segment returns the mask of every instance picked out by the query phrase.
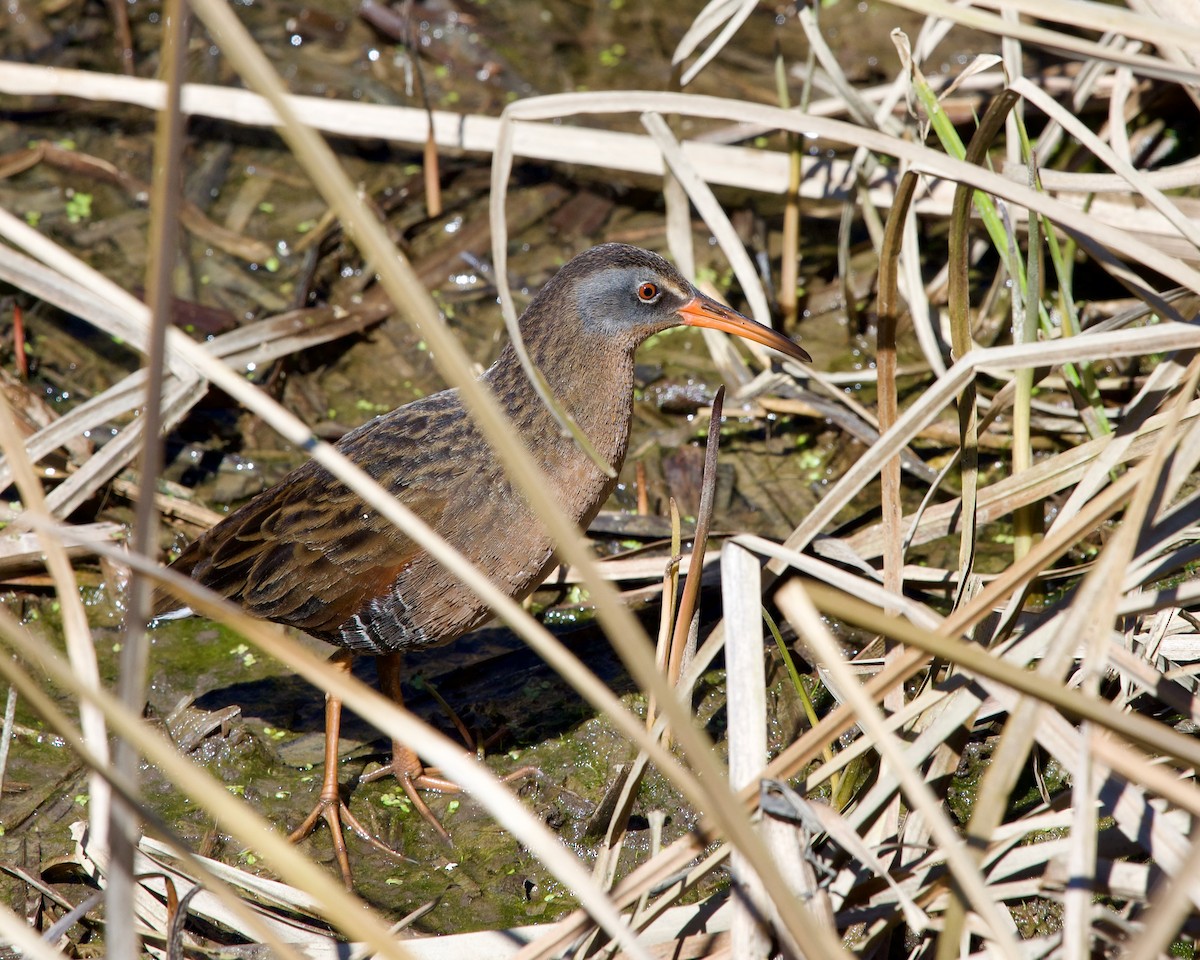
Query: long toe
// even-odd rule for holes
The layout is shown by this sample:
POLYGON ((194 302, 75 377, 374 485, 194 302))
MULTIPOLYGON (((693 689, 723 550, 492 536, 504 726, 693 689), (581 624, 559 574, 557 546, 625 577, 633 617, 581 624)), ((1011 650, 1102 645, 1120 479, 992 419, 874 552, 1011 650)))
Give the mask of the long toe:
POLYGON ((433 778, 437 783, 436 787, 422 782, 426 777, 415 778, 405 775, 399 775, 398 778, 413 806, 433 829, 444 843, 452 845, 452 840, 448 832, 426 803, 420 793, 420 789, 434 789, 440 792, 460 792, 458 785, 438 778, 433 778), (444 787, 453 788, 447 791, 444 787))
POLYGON ((329 828, 335 856, 346 890, 353 890, 353 877, 344 833, 347 827, 358 837, 380 852, 399 860, 411 861, 372 835, 352 813, 344 802, 339 799, 323 797, 314 806, 302 824, 288 836, 289 841, 297 845, 312 834, 322 819, 329 828))

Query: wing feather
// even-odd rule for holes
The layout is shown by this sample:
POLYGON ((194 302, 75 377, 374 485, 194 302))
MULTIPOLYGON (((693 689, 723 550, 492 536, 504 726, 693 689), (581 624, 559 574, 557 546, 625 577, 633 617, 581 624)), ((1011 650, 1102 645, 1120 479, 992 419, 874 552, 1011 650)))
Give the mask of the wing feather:
MULTIPOLYGON (((279 483, 258 495, 189 545, 172 566, 262 618, 288 624, 330 641, 343 642, 339 629, 371 600, 388 596, 401 574, 424 552, 315 461, 308 461, 279 483)), ((456 395, 438 394, 425 403, 398 410, 351 433, 338 446, 403 500, 406 506, 435 529, 440 528, 448 502, 445 471, 429 468, 436 463, 423 439, 430 428, 445 438, 463 419, 456 395), (410 430, 415 413, 418 430, 410 430)), ((156 597, 155 614, 163 614, 178 604, 169 597, 156 597)))

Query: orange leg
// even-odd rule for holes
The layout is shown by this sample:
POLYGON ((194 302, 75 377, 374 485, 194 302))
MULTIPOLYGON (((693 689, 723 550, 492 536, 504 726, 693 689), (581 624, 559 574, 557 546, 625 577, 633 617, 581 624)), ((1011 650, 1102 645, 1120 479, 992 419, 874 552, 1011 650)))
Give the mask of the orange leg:
MULTIPOLYGON (((399 741, 393 740, 391 763, 362 776, 359 783, 369 783, 388 775, 395 775, 415 808, 445 842, 450 842, 450 836, 420 795, 419 790, 423 789, 446 793, 458 793, 461 789, 459 785, 439 776, 433 771, 427 771, 414 751, 399 741)), ((377 656, 377 666, 381 691, 400 707, 404 706, 400 681, 401 655, 394 653, 377 656)))
MULTIPOLYGON (((443 793, 459 793, 462 789, 459 785, 439 775, 438 771, 425 767, 413 750, 401 742, 392 740, 392 760, 389 764, 362 776, 359 783, 369 783, 388 775, 396 776, 415 808, 446 843, 452 842, 450 836, 420 795, 419 790, 431 790, 443 793)), ((399 706, 403 706, 400 677, 402 659, 400 654, 377 655, 377 664, 381 691, 399 706)), ((502 778, 506 782, 537 774, 537 768, 527 766, 513 772, 502 778)))
MULTIPOLYGON (((342 701, 328 693, 326 697, 324 766, 322 785, 318 800, 305 820, 288 838, 293 843, 299 843, 312 833, 319 821, 324 820, 329 828, 337 861, 346 889, 352 889, 352 875, 342 825, 350 827, 354 833, 381 851, 394 856, 398 854, 372 836, 350 811, 341 797, 337 775, 342 701)), ((350 669, 352 654, 347 651, 339 651, 330 658, 330 665, 347 674, 350 669)))

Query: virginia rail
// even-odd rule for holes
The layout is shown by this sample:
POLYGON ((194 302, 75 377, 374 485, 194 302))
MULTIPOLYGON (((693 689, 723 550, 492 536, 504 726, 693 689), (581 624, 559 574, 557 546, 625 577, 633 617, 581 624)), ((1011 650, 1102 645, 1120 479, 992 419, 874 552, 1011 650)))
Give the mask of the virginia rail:
MULTIPOLYGON (((344 670, 354 654, 377 655, 382 690, 400 703, 399 657, 406 648, 449 642, 484 622, 490 611, 469 590, 314 461, 309 461, 224 519, 188 547, 172 566, 262 618, 290 625, 342 648, 333 659, 344 670)), ((758 342, 798 360, 810 361, 809 354, 790 340, 703 295, 661 256, 625 244, 604 244, 572 258, 534 297, 519 323, 530 356, 602 456, 618 471, 626 454, 631 424, 635 349, 651 334, 682 324, 719 329, 758 342)), ((516 599, 532 593, 552 565, 553 544, 521 494, 515 491, 464 409, 457 390, 450 389, 402 406, 349 432, 337 446, 516 599)), ((549 481, 560 507, 584 527, 593 519, 616 485, 560 428, 531 385, 511 344, 483 376, 549 481)), ((340 799, 336 773, 341 703, 327 699, 324 780, 318 803, 291 839, 303 839, 322 818, 330 828, 344 881, 351 883, 342 823, 375 844, 340 799)), ((445 836, 417 790, 455 790, 455 785, 427 773, 413 751, 396 742, 390 767, 419 811, 445 836)))

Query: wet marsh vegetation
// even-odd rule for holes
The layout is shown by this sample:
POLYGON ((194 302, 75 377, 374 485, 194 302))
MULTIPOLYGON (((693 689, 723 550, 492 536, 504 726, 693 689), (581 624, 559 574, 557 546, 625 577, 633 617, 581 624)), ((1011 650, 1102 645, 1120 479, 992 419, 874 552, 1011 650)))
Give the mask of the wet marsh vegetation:
POLYGON ((823 5, 597 3, 332 5, 195 3, 185 42, 166 32, 177 6, 24 4, 0 14, 0 439, 7 531, 0 545, 0 687, 7 692, 0 777, 0 941, 27 956, 343 955, 346 940, 390 957, 778 956, 1047 957, 1189 955, 1196 932, 1197 606, 1197 274, 1195 97, 1200 26, 1189 6, 1044 1, 1004 15, 913 0, 823 5), (405 658, 405 711, 380 699, 370 657, 346 680, 324 665, 332 647, 193 599, 205 617, 131 630, 140 589, 182 545, 343 433, 402 403, 469 380, 503 348, 506 322, 574 254, 608 240, 667 252, 703 288, 799 340, 816 360, 810 368, 686 328, 655 336, 639 353, 630 453, 612 498, 583 538, 561 536, 560 566, 523 609, 501 606, 487 628, 405 658), (325 690, 346 698, 338 777, 354 813, 391 854, 348 834, 356 886, 342 891, 327 830, 287 846, 320 786, 325 690), (443 845, 391 778, 359 785, 397 737, 468 788, 428 800, 454 840, 443 845), (180 157, 165 162, 161 83, 176 60, 188 85, 180 157), (137 811, 138 861, 111 865, 101 835, 122 795, 137 811), (259 104, 276 96, 266 66, 282 77, 301 119, 327 134, 328 155, 287 115, 277 131, 259 104), (146 409, 143 364, 157 323, 170 322, 158 416, 146 409), (166 456, 146 473, 144 426, 162 422, 166 456), (135 555, 153 490, 155 562, 135 555), (129 743, 136 777, 109 756, 129 743))

